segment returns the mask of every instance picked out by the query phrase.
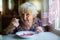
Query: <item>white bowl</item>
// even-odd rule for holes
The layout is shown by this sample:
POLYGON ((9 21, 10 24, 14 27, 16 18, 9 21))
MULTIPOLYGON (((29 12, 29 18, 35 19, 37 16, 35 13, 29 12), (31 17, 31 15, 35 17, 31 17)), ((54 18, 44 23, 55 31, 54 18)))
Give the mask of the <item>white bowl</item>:
POLYGON ((22 38, 33 38, 35 33, 36 32, 28 31, 20 31, 16 33, 16 35, 22 38))

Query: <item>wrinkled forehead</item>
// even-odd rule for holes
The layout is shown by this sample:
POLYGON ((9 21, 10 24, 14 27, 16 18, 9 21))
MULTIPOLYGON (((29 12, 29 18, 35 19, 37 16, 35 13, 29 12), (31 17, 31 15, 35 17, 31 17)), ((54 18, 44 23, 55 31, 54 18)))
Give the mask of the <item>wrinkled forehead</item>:
POLYGON ((24 14, 22 13, 29 14, 33 14, 33 11, 30 9, 21 9, 19 13, 20 14, 24 14))

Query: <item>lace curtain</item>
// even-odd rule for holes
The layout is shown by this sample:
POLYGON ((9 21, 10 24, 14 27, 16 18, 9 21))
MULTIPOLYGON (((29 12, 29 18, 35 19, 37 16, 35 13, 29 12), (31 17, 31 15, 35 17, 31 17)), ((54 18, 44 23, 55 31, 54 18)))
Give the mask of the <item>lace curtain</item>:
POLYGON ((60 11, 59 6, 60 8, 59 0, 49 0, 49 21, 52 25, 53 23, 53 25, 55 29, 60 29, 59 26, 60 28, 59 24, 60 20, 59 15, 60 17, 60 11))

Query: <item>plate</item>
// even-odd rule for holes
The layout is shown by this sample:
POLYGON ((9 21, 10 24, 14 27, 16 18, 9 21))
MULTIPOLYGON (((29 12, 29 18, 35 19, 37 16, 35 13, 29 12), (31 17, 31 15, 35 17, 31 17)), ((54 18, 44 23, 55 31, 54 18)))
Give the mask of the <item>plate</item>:
POLYGON ((22 38, 33 38, 35 34, 35 32, 29 31, 18 31, 20 32, 16 32, 16 35, 22 38))

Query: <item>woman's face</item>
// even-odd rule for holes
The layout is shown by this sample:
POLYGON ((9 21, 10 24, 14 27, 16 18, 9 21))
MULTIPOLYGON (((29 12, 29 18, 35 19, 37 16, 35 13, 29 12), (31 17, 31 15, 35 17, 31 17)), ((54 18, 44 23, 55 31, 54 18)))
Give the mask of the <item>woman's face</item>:
POLYGON ((20 15, 21 21, 23 22, 22 26, 23 25, 27 27, 31 27, 32 23, 33 23, 33 19, 34 17, 31 10, 23 10, 25 11, 21 11, 19 15, 20 15))

